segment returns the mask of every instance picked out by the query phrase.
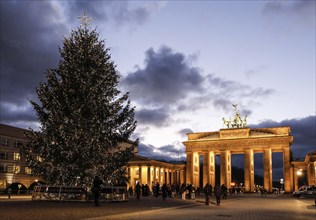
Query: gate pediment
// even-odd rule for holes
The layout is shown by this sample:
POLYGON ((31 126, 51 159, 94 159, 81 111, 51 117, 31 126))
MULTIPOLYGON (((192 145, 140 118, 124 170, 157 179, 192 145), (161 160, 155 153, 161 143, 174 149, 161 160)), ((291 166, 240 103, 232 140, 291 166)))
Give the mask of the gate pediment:
POLYGON ((250 129, 251 128, 240 128, 236 129, 220 129, 219 133, 220 135, 220 139, 231 138, 245 138, 249 137, 250 129))

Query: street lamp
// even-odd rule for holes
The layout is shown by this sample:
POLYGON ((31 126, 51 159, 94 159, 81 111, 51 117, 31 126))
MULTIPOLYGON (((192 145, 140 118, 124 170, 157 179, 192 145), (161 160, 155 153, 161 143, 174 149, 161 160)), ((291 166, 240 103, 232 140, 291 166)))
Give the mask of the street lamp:
POLYGON ((281 190, 282 195, 283 194, 284 186, 283 188, 284 184, 284 179, 282 177, 280 180, 281 190))
POLYGON ((18 194, 20 194, 20 190, 22 186, 21 184, 18 184, 18 194))
POLYGON ((302 175, 302 169, 300 169, 297 171, 297 175, 300 176, 302 175))

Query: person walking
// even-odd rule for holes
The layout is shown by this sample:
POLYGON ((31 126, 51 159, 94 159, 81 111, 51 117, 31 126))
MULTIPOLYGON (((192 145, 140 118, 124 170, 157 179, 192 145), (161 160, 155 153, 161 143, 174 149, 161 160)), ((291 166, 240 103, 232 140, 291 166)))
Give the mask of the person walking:
POLYGON ((182 200, 185 200, 186 198, 186 186, 184 182, 181 186, 181 190, 182 200))
POLYGON ((159 182, 157 182, 155 186, 155 197, 158 197, 159 196, 160 188, 159 182))
POLYGON ((130 198, 131 197, 133 197, 133 188, 134 187, 130 186, 128 191, 129 191, 130 198))
POLYGON ((209 205, 211 193, 212 189, 211 190, 211 185, 208 183, 207 182, 203 189, 205 196, 205 204, 208 205, 209 205))
POLYGON ((9 200, 11 198, 12 190, 10 186, 7 190, 8 198, 9 200))
POLYGON ((227 199, 227 188, 224 183, 223 185, 222 183, 221 187, 222 199, 227 199))
POLYGON ((100 176, 95 176, 94 180, 93 181, 92 192, 94 195, 94 200, 95 206, 100 206, 99 203, 99 199, 101 192, 101 186, 103 183, 103 181, 98 177, 100 176))
POLYGON ((221 192, 221 187, 220 189, 219 185, 216 185, 215 189, 214 187, 214 192, 216 199, 216 204, 219 205, 220 204, 221 192))
POLYGON ((167 197, 168 193, 168 189, 166 183, 164 183, 162 187, 162 197, 164 201, 167 197))
POLYGON ((135 189, 138 201, 140 198, 141 190, 141 186, 139 182, 137 182, 135 189))

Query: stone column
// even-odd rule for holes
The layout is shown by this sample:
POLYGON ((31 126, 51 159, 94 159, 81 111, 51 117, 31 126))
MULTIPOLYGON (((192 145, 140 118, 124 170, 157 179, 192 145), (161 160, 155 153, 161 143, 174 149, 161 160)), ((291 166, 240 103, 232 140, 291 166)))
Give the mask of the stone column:
POLYGON ((209 178, 210 174, 209 176, 210 170, 210 164, 209 153, 207 151, 203 151, 203 187, 208 183, 210 182, 209 178))
POLYGON ((222 150, 221 152, 220 150, 220 185, 225 184, 227 188, 230 188, 231 184, 231 156, 230 151, 226 150, 222 150))
POLYGON ((214 151, 210 151, 209 154, 209 182, 214 188, 215 186, 215 156, 214 151))
POLYGON ((180 184, 180 171, 176 170, 175 175, 175 184, 178 185, 180 184))
POLYGON ((169 169, 166 169, 165 172, 166 178, 165 183, 168 184, 170 183, 170 180, 169 169))
POLYGON ((271 149, 265 149, 263 153, 264 161, 263 160, 264 172, 264 189, 265 189, 269 192, 273 191, 272 190, 272 153, 271 149))
POLYGON ((160 185, 161 183, 161 167, 158 167, 158 181, 157 181, 160 185))
POLYGON ((186 177, 185 179, 184 171, 181 170, 179 174, 180 176, 179 175, 180 181, 180 183, 178 184, 182 185, 180 184, 185 183, 186 177))
POLYGON ((254 192, 254 158, 253 149, 246 149, 244 153, 244 180, 245 192, 254 192))
POLYGON ((290 193, 292 192, 292 188, 291 173, 291 169, 290 152, 290 147, 288 146, 283 148, 283 160, 284 166, 283 164, 284 174, 284 190, 286 193, 290 193))
POLYGON ((141 185, 142 183, 142 168, 143 167, 139 166, 139 181, 141 185))
POLYGON ((316 185, 316 179, 315 168, 316 162, 311 162, 307 164, 307 179, 308 185, 316 185))
POLYGON ((147 166, 147 183, 150 189, 151 189, 152 185, 152 168, 149 166, 147 166))
POLYGON ((193 160, 194 158, 193 165, 193 181, 191 183, 196 187, 200 186, 199 185, 200 180, 199 176, 200 170, 199 164, 200 166, 199 159, 199 154, 198 152, 194 152, 193 155, 193 160))
POLYGON ((153 179, 155 185, 157 181, 157 169, 155 165, 153 169, 154 170, 154 174, 153 178, 154 180, 153 179))
POLYGON ((129 165, 128 169, 128 173, 127 176, 128 174, 127 188, 128 189, 132 184, 131 170, 131 168, 129 165))
POLYGON ((194 182, 193 181, 193 152, 187 152, 187 157, 186 172, 185 184, 190 183, 194 182))
POLYGON ((160 169, 160 173, 161 181, 160 179, 161 184, 164 184, 165 182, 165 169, 163 168, 160 169))
POLYGON ((207 183, 211 184, 214 188, 215 186, 215 160, 214 153, 213 151, 209 151, 207 152, 203 152, 204 159, 203 164, 203 187, 207 183))
POLYGON ((294 175, 294 184, 293 182, 294 186, 294 189, 292 190, 297 191, 299 187, 298 186, 298 176, 297 171, 298 173, 298 168, 294 168, 293 177, 294 175))

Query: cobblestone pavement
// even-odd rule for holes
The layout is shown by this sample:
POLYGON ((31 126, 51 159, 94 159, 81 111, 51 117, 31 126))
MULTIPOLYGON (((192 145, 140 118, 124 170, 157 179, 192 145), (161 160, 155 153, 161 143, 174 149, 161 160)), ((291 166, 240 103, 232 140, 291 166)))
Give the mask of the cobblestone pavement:
POLYGON ((31 201, 29 197, 12 197, 10 200, 5 197, 0 197, 0 220, 44 220, 103 220, 118 219, 122 220, 126 219, 149 220, 186 220, 221 219, 264 220, 268 219, 277 220, 287 219, 312 220, 316 220, 316 208, 313 198, 302 198, 300 199, 294 198, 289 195, 270 195, 266 197, 262 197, 257 194, 241 194, 234 196, 229 196, 227 200, 222 200, 220 206, 215 205, 213 196, 209 206, 204 205, 204 196, 199 196, 194 200, 167 199, 163 201, 161 198, 147 197, 143 197, 139 200, 132 198, 127 202, 115 203, 101 203, 101 207, 95 207, 93 203, 79 202, 61 202, 31 201))

